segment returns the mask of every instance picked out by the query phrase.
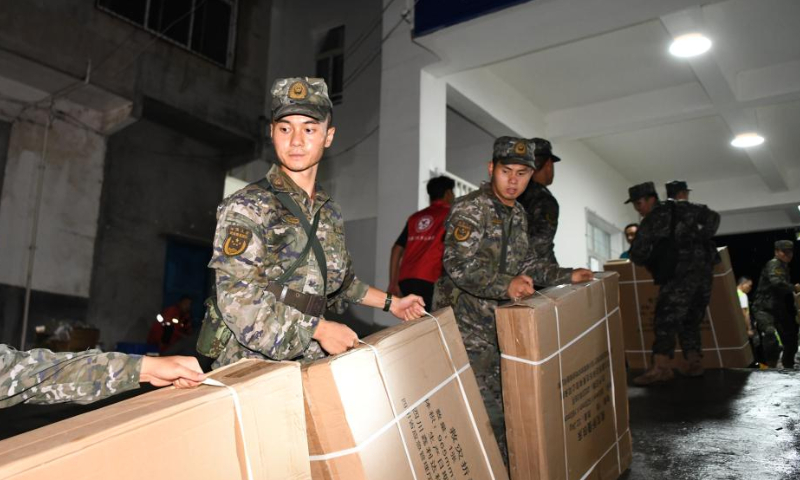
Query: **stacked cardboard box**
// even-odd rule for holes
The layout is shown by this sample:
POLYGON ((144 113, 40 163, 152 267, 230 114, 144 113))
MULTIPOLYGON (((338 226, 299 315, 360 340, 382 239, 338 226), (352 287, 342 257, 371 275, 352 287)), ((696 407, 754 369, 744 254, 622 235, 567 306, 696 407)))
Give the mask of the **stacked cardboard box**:
POLYGON ((364 339, 365 345, 338 356, 328 358, 303 367, 303 377, 312 477, 316 479, 377 480, 440 479, 506 479, 507 474, 495 439, 451 309, 435 312, 438 321, 430 318, 405 323, 382 331, 364 339))
MULTIPOLYGON (((748 339, 746 325, 736 291, 736 284, 727 248, 723 247, 718 250, 722 261, 715 266, 711 300, 701 327, 703 351, 703 363, 706 368, 715 368, 748 367, 753 361, 753 354, 748 339)), ((620 276, 620 309, 622 313, 624 332, 626 357, 629 367, 636 369, 650 368, 651 363, 651 350, 654 339, 653 325, 656 302, 659 287, 653 284, 652 278, 645 268, 633 265, 629 260, 611 261, 605 265, 605 270, 618 272, 620 276)), ((675 354, 674 367, 682 367, 686 363, 679 347, 675 354)))
POLYGON ((248 465, 254 479, 309 479, 310 475, 303 406, 300 368, 298 364, 247 360, 214 372, 213 378, 235 389, 240 400, 242 423, 237 419, 232 393, 226 388, 203 386, 191 390, 161 389, 11 438, 0 442, 0 479, 28 480, 55 479, 63 480, 92 479, 248 479, 248 465))
POLYGON ((618 274, 605 272, 588 284, 550 288, 514 304, 496 309, 498 337, 502 354, 502 381, 509 455, 509 468, 512 479, 615 479, 629 467, 632 459, 632 443, 628 425, 628 406, 621 320, 618 305, 618 274))

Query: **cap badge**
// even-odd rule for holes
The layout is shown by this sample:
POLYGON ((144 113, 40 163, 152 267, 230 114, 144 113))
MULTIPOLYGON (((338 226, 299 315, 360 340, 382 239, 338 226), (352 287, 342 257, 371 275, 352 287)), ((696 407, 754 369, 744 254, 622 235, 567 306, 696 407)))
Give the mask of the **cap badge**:
POLYGON ((306 98, 308 94, 307 86, 302 82, 298 81, 290 85, 288 94, 289 98, 296 100, 302 100, 306 98))
POLYGON ((527 152, 527 147, 524 142, 519 141, 521 142, 516 142, 514 146, 514 152, 519 155, 525 155, 527 152))

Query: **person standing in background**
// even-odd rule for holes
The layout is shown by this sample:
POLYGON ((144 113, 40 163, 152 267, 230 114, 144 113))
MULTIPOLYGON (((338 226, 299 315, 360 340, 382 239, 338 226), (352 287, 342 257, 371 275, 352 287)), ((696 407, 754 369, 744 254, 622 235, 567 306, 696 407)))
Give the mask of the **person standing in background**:
POLYGON ((624 231, 625 237, 629 247, 629 249, 625 251, 620 255, 620 259, 630 259, 630 246, 635 238, 639 225, 636 223, 632 223, 624 226, 624 231))

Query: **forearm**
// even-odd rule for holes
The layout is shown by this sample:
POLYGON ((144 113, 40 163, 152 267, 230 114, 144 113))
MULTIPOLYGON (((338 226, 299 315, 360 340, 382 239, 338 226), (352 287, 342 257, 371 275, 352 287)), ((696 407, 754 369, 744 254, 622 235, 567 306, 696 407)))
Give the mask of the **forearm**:
POLYGON ((320 318, 305 314, 294 308, 277 301, 276 297, 258 284, 218 275, 217 290, 217 302, 224 321, 240 344, 271 359, 278 360, 292 359, 300 355, 309 345, 320 318))
POLYGON ((375 308, 384 309, 385 303, 387 297, 387 293, 381 290, 374 287, 370 286, 367 291, 361 302, 362 305, 371 307, 375 308))
POLYGON ((5 369, 0 375, 0 408, 24 402, 35 404, 50 404, 68 402, 86 404, 133 389, 138 388, 141 368, 141 357, 115 353, 103 353, 95 351, 57 353, 42 349, 36 349, 29 352, 16 352, 12 369, 5 369))
POLYGON ((390 258, 390 277, 389 284, 394 285, 398 282, 399 278, 399 270, 404 250, 401 246, 395 244, 392 248, 390 258))

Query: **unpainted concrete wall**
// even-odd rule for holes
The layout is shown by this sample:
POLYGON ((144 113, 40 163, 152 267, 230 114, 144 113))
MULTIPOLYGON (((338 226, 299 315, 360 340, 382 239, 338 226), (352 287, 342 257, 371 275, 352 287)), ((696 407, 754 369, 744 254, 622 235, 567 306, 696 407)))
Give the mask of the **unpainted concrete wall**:
POLYGON ((216 220, 216 207, 222 198, 225 172, 218 156, 222 153, 153 122, 142 120, 109 138, 102 203, 88 320, 101 329, 101 339, 106 347, 113 347, 120 340, 143 342, 155 315, 161 311, 167 237, 176 237, 211 246, 216 220))

